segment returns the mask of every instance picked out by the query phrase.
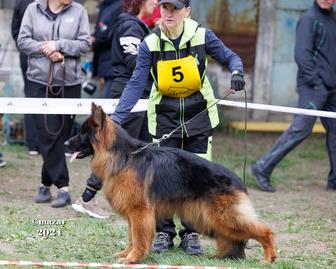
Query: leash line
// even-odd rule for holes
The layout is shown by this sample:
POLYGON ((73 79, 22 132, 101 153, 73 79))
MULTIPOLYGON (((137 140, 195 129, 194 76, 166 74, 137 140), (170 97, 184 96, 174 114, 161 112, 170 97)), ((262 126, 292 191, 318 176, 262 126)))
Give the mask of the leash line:
POLYGON ((194 116, 187 121, 180 125, 169 133, 164 135, 156 141, 148 144, 147 145, 136 150, 132 152, 132 154, 136 154, 144 150, 145 149, 150 147, 156 144, 158 144, 162 141, 167 139, 170 138, 171 135, 183 127, 184 127, 188 124, 193 120, 205 113, 212 107, 216 105, 222 100, 223 100, 234 92, 230 91, 219 99, 211 105, 194 116))

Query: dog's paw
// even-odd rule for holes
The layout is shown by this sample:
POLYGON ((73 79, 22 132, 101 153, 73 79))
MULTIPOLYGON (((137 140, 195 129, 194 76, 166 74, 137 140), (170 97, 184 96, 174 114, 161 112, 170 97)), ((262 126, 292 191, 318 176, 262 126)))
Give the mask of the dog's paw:
POLYGON ((114 253, 114 256, 120 258, 118 259, 124 260, 127 256, 129 253, 129 252, 125 250, 120 252, 114 253))

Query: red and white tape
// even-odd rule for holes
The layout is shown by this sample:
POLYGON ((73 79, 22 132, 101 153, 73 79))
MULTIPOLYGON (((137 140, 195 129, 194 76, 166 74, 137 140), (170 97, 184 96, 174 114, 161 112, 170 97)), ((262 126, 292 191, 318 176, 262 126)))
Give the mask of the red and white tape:
MULTIPOLYGON (((41 262, 19 261, 0 261, 0 265, 23 266, 47 266, 54 267, 52 266, 64 267, 78 267, 101 268, 128 268, 135 269, 133 268, 140 269, 140 268, 147 269, 248 269, 246 268, 228 267, 200 266, 184 266, 164 265, 152 264, 154 265, 148 264, 112 264, 104 263, 82 262, 41 262)), ((247 268, 250 269, 255 269, 253 268, 247 268)))

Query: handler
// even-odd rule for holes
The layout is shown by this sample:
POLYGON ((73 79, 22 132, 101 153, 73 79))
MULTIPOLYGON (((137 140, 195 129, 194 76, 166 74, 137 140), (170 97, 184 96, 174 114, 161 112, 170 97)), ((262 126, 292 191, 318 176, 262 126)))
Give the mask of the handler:
MULTIPOLYGON (((231 89, 238 91, 243 89, 245 84, 242 61, 238 55, 224 45, 212 31, 201 26, 195 21, 189 18, 191 10, 190 5, 190 0, 160 0, 161 21, 159 25, 140 45, 135 70, 122 95, 115 112, 112 117, 115 122, 122 124, 130 111, 137 102, 146 87, 147 78, 151 75, 154 81, 150 94, 148 111, 149 131, 155 140, 159 139, 215 103, 214 93, 206 75, 207 61, 208 55, 227 68, 232 72, 231 89)), ((217 107, 213 106, 205 113, 190 122, 171 135, 169 139, 160 142, 160 146, 167 146, 181 149, 192 152, 211 160, 211 143, 213 130, 219 123, 217 107)), ((157 233, 152 248, 152 252, 159 252, 166 251, 173 246, 173 239, 176 235, 175 226, 172 219, 165 219, 157 222, 157 233)), ((179 233, 181 240, 180 247, 189 254, 201 255, 203 252, 199 242, 198 235, 189 224, 182 220, 183 229, 179 233)))

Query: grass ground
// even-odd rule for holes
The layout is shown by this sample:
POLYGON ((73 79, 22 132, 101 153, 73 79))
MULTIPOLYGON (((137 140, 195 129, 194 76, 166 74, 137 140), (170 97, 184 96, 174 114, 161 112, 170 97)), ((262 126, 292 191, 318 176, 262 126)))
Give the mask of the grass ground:
MULTIPOLYGON (((213 242, 202 237, 202 244, 205 250, 205 255, 201 257, 190 257, 177 248, 163 254, 152 254, 142 262, 149 264, 194 265, 271 268, 336 268, 336 193, 325 192, 326 179, 329 169, 329 164, 323 135, 313 135, 284 159, 275 170, 272 179, 278 191, 273 194, 261 192, 257 189, 248 167, 269 148, 279 134, 271 135, 248 133, 246 184, 251 198, 261 219, 274 229, 276 236, 278 259, 273 265, 262 262, 262 249, 258 243, 251 240, 248 245, 246 260, 241 261, 219 260, 210 257, 215 251, 213 242)), ((126 223, 114 214, 107 220, 98 220, 77 213, 70 207, 55 210, 48 204, 44 205, 34 204, 33 199, 39 185, 41 158, 28 156, 24 147, 17 145, 1 147, 8 165, 0 170, 0 260, 57 261, 82 261, 116 263, 120 262, 111 254, 124 248, 127 240, 126 223), (64 225, 38 225, 37 221, 50 220, 64 221, 64 225)), ((242 133, 232 134, 217 132, 214 137, 214 159, 232 169, 239 175, 243 176, 244 141, 242 133)), ((89 159, 73 162, 69 167, 71 178, 70 187, 73 200, 79 197, 85 186, 89 171, 89 159)), ((109 211, 110 209, 100 192, 98 199, 102 207, 109 211)), ((179 245, 179 239, 175 238, 175 245, 179 245)), ((56 190, 52 189, 53 195, 56 196, 56 190)))

